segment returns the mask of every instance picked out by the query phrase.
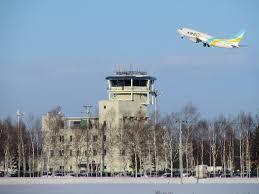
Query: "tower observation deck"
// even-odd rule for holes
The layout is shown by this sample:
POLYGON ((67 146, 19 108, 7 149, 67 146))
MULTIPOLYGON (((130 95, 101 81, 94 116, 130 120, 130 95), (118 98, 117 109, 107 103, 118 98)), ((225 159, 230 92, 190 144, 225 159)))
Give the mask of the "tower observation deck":
POLYGON ((105 77, 108 82, 108 88, 109 100, 130 101, 134 101, 144 105, 153 104, 154 84, 154 80, 155 82, 156 78, 148 75, 147 72, 141 71, 118 71, 114 74, 116 75, 105 77))

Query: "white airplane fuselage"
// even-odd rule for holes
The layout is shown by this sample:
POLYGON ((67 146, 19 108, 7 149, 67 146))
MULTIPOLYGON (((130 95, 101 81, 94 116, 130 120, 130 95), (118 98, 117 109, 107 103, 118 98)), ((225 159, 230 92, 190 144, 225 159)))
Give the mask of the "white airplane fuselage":
POLYGON ((197 43, 202 42, 204 47, 208 47, 213 46, 223 48, 237 48, 239 47, 239 43, 243 37, 243 36, 245 32, 243 31, 242 31, 233 37, 234 38, 228 39, 214 38, 214 37, 205 33, 197 31, 192 29, 186 28, 182 28, 177 30, 181 37, 182 38, 186 37, 191 41, 197 43))

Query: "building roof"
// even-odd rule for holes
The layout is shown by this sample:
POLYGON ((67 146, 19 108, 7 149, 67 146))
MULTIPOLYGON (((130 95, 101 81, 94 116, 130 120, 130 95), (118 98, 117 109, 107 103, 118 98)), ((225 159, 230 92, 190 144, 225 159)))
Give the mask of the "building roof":
POLYGON ((106 80, 119 80, 132 79, 147 80, 156 80, 156 78, 151 76, 145 75, 115 75, 113 76, 108 76, 107 75, 106 80))

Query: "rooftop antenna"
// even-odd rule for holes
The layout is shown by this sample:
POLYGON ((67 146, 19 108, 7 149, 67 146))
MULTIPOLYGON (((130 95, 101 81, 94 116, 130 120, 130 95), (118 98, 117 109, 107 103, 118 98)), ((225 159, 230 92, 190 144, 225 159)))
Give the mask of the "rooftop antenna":
POLYGON ((132 73, 133 69, 133 64, 130 64, 130 70, 132 73))
POLYGON ((92 105, 83 105, 83 106, 85 109, 85 111, 81 111, 82 114, 83 112, 86 116, 87 117, 89 118, 91 115, 91 111, 92 105))

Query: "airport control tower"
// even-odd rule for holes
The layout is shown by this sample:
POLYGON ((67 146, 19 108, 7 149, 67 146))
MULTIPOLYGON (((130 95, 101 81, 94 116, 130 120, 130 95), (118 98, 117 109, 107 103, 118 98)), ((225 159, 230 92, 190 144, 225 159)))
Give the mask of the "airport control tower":
MULTIPOLYGON (((123 130, 123 123, 126 119, 130 120, 135 119, 147 120, 148 116, 148 105, 153 104, 155 95, 154 97, 155 92, 154 85, 156 78, 148 75, 147 72, 139 71, 117 71, 114 75, 106 77, 106 79, 108 82, 108 100, 103 100, 99 101, 99 125, 101 126, 105 125, 107 129, 107 139, 115 141, 121 131, 118 130, 123 130)), ((110 150, 106 158, 113 158, 113 161, 104 161, 105 164, 107 164, 107 170, 112 171, 114 170, 117 171, 120 169, 126 169, 122 165, 126 165, 127 169, 129 166, 129 160, 121 161, 120 152, 119 147, 112 148, 106 150, 110 150), (109 154, 113 155, 110 157, 109 154), (109 163, 111 165, 109 168, 109 163)))
POLYGON ((117 71, 114 75, 106 77, 106 79, 108 82, 108 100, 104 100, 99 102, 99 117, 100 121, 102 121, 102 118, 107 110, 111 110, 113 108, 118 117, 114 119, 117 120, 125 116, 133 116, 139 111, 143 112, 143 114, 147 115, 147 106, 154 103, 154 96, 155 92, 154 85, 156 78, 148 75, 147 72, 139 71, 117 71))
POLYGON ((117 71, 115 75, 106 77, 106 80, 108 80, 108 86, 109 100, 131 101, 136 101, 140 103, 141 104, 146 105, 150 104, 150 96, 154 91, 154 82, 156 78, 149 76, 148 76, 146 72, 138 71, 117 71))

